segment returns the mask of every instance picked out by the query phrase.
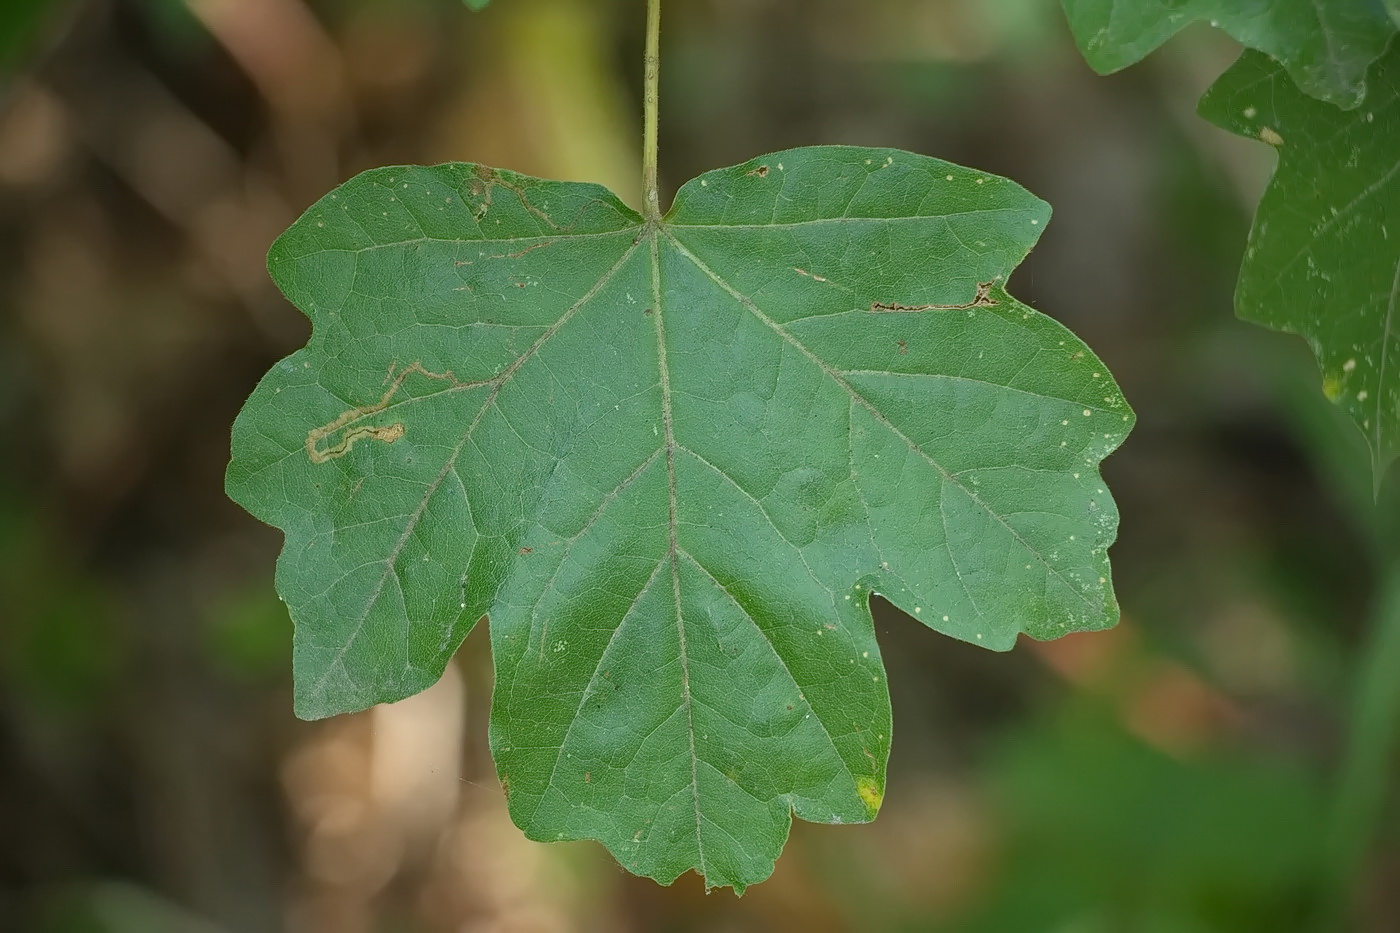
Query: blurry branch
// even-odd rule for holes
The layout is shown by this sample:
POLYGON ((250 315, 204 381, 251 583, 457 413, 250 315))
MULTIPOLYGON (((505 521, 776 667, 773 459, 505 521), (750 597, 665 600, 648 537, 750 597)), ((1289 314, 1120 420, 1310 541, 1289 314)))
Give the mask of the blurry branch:
MULTIPOLYGON (((237 152, 141 65, 112 57, 105 60, 101 82, 83 80, 55 94, 67 113, 65 123, 74 128, 84 146, 184 236, 199 264, 197 276, 218 283, 260 323, 273 293, 263 273, 262 255, 273 236, 295 215, 270 182, 242 161, 237 152)), ((275 324, 262 328, 277 333, 275 324)))
POLYGON ((185 0, 191 12, 246 74, 269 106, 273 132, 283 163, 298 188, 310 191, 327 188, 342 180, 336 143, 354 128, 355 118, 343 54, 302 0, 185 0))
POLYGON ((289 121, 316 120, 343 110, 346 98, 342 59, 337 47, 301 0, 186 0, 191 11, 242 68, 278 116, 289 121))
POLYGON ((1368 635, 1360 653, 1345 755, 1335 786, 1327 865, 1327 908, 1322 912, 1320 930, 1349 929, 1360 906, 1358 895, 1372 844, 1393 790, 1397 741, 1400 737, 1400 618, 1400 560, 1395 561, 1378 595, 1368 635))

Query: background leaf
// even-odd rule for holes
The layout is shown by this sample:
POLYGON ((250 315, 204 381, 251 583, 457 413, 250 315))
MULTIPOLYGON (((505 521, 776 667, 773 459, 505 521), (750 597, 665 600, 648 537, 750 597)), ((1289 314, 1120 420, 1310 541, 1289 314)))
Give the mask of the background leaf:
POLYGON ((1201 101, 1200 114, 1225 129, 1272 144, 1279 152, 1278 168, 1257 212, 1240 278, 1235 304, 1241 317, 1271 328, 1302 335, 1312 347, 1322 370, 1324 393, 1353 417, 1370 445, 1377 482, 1400 448, 1400 326, 1395 306, 1400 295, 1400 231, 1389 230, 1400 215, 1400 167, 1394 160, 1400 148, 1400 49, 1380 60, 1368 75, 1371 89, 1363 108, 1346 113, 1300 93, 1277 63, 1250 51, 1225 73, 1201 101))
POLYGON ((1014 301, 1000 287, 1049 219, 1047 206, 1007 180, 890 149, 795 149, 705 175, 683 187, 665 224, 648 225, 599 186, 549 182, 471 165, 372 170, 316 204, 272 249, 273 276, 316 325, 311 344, 268 374, 236 423, 229 492, 253 513, 287 532, 278 583, 296 621, 297 710, 313 718, 406 696, 432 683, 473 624, 489 612, 496 672, 491 745, 514 819, 533 839, 598 838, 631 870, 668 882, 689 868, 738 890, 769 875, 792 819, 863 823, 880 808, 890 733, 889 697, 867 603, 876 591, 930 626, 976 644, 1006 650, 1022 631, 1044 638, 1117 621, 1106 556, 1118 519, 1096 467, 1130 429, 1133 417, 1102 364, 1062 326, 1014 301))
POLYGON ((1280 61, 1297 83, 1306 93, 1345 108, 1355 107, 1364 97, 1366 68, 1385 48, 1396 26, 1374 0, 1248 0, 1244 3, 1231 0, 1062 0, 1078 45, 1090 66, 1101 73, 1111 73, 1135 63, 1192 22, 1209 21, 1247 47, 1261 51, 1280 61))

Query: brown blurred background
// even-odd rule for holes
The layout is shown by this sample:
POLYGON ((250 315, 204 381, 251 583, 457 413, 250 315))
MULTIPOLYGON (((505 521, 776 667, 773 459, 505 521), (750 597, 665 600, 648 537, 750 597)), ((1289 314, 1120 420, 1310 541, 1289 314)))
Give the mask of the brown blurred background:
POLYGON ((472 637, 440 686, 404 704, 310 725, 290 715, 290 624, 271 587, 279 539, 223 497, 229 424, 258 377, 307 338, 307 321, 279 296, 263 272, 267 245, 308 204, 358 170, 385 163, 466 160, 609 185, 634 204, 639 186, 641 0, 500 0, 476 16, 455 0, 5 0, 0 9, 0 890, 0 931, 459 933, 558 931, 1047 931, 1085 933, 1400 929, 1400 829, 1389 793, 1396 702, 1388 695, 1400 606, 1400 497, 1394 477, 1375 500, 1361 438, 1321 397, 1316 369, 1302 343, 1234 321, 1230 298, 1253 207, 1272 163, 1267 147, 1231 138, 1194 117, 1194 101, 1237 51, 1211 30, 1193 30, 1123 76, 1095 77, 1076 55, 1055 0, 695 0, 668 4, 663 42, 662 168, 665 186, 769 150, 821 142, 900 146, 1006 174, 1052 202, 1057 216, 1011 290, 1083 335, 1111 367, 1140 416, 1136 431, 1104 467, 1124 517, 1113 559, 1125 620, 1116 631, 993 655, 933 634, 883 605, 877 614, 898 726, 883 815, 871 827, 797 827, 773 878, 739 900, 687 876, 668 889, 623 873, 598 845, 530 843, 509 823, 485 743, 491 667, 485 638, 472 637))

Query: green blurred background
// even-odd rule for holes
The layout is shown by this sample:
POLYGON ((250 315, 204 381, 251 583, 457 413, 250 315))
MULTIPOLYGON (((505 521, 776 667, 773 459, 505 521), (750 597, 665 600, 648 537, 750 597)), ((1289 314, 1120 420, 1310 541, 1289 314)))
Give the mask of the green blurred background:
POLYGON ((667 191, 695 173, 778 148, 826 142, 898 146, 1007 174, 1054 204, 1056 217, 1011 290, 1081 334, 1110 365, 1140 416, 1136 432, 1103 469, 1122 507, 1122 534, 1112 556, 1125 618, 1117 630, 993 654, 935 635, 882 604, 876 610, 898 725, 883 815, 869 827, 798 826, 773 878, 739 899, 686 876, 668 889, 623 873, 597 844, 535 845, 510 826, 485 743, 491 667, 485 638, 472 637, 440 686, 403 704, 309 725, 290 715, 290 624, 271 587, 279 540, 222 496, 229 424, 261 373, 306 339, 306 321, 275 292, 262 267, 267 245, 303 208, 356 170, 393 162, 477 161, 548 176, 602 182, 638 200, 641 0, 499 0, 475 16, 454 0, 5 0, 0 9, 0 826, 0 930, 44 933, 638 931, 937 931, 1099 933, 1400 929, 1400 829, 1390 789, 1400 664, 1400 482, 1374 493, 1362 439, 1326 401, 1304 345, 1233 320, 1230 299, 1250 216, 1274 156, 1197 120, 1193 102, 1238 50, 1210 29, 1189 31, 1142 65, 1114 78, 1095 77, 1077 56, 1055 0, 693 0, 668 4, 663 41, 662 174, 667 191))

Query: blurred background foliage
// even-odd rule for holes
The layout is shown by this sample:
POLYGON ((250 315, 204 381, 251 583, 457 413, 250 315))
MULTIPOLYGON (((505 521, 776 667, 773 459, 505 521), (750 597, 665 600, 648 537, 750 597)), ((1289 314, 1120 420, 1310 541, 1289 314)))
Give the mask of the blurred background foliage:
POLYGON ((0 9, 0 894, 0 929, 44 933, 154 931, 968 931, 1080 933, 1400 929, 1400 829, 1390 790, 1400 606, 1400 497, 1394 477, 1374 499, 1363 441, 1319 392, 1319 377, 1302 342, 1236 322, 1230 299, 1249 220, 1273 155, 1197 120, 1193 102, 1237 51, 1215 32, 1191 29, 1138 69, 1096 78, 1076 55, 1054 0, 707 0, 669 4, 664 41, 662 163, 666 185, 774 148, 825 142, 900 146, 1010 175, 1054 204, 1057 218, 1011 285, 1017 295, 1075 328, 1112 367, 1140 416, 1136 432, 1104 468, 1123 509, 1122 537, 1113 554, 1125 618, 1119 629, 995 655, 933 635, 884 605, 876 607, 898 725, 884 812, 871 827, 798 826, 773 878, 739 900, 685 877, 666 890, 624 874, 596 844, 531 844, 509 824, 485 743, 491 667, 485 638, 472 638, 441 685, 407 702, 312 725, 291 717, 288 620, 271 587, 278 539, 222 497, 229 424, 259 375, 306 339, 306 322, 273 289, 262 268, 267 244, 300 210, 351 173, 378 164, 462 159, 606 185, 637 201, 642 4, 636 0, 502 0, 476 16, 454 0, 7 0, 0 9))

